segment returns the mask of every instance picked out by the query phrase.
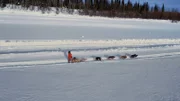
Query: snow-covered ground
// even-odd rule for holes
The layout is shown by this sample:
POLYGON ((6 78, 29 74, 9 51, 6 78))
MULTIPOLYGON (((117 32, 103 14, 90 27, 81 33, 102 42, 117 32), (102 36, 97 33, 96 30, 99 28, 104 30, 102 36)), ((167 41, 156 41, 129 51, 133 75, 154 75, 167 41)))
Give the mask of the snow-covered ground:
POLYGON ((128 101, 180 101, 180 71, 179 56, 175 56, 177 57, 151 59, 129 60, 105 62, 87 63, 72 64, 68 64, 60 65, 62 64, 43 65, 35 66, 37 65, 17 67, 9 69, 0 69, 0 100, 3 101, 66 101, 121 101, 119 100, 128 101))
POLYGON ((48 40, 53 39, 57 40, 80 39, 91 39, 95 40, 110 39, 117 39, 115 40, 124 39, 153 39, 180 38, 180 23, 171 23, 171 21, 169 21, 161 20, 163 21, 155 20, 129 19, 120 19, 114 18, 114 19, 95 17, 79 16, 75 14, 73 15, 69 15, 62 13, 58 15, 54 13, 51 13, 42 15, 41 12, 36 12, 38 11, 33 12, 28 10, 26 11, 19 10, 19 9, 15 11, 8 8, 3 8, 5 9, 0 11, 0 29, 1 33, 0 35, 0 39, 4 40, 5 39, 10 40, 8 39, 31 40, 35 40, 41 39, 48 40))
POLYGON ((158 20, 126 19, 120 19, 116 18, 112 19, 106 18, 61 14, 57 15, 53 13, 43 15, 37 12, 23 11, 16 11, 5 9, 0 11, 0 101, 122 101, 180 101, 180 49, 180 23, 171 23, 170 21, 158 20), (70 50, 72 51, 73 56, 81 58, 87 58, 87 62, 68 64, 64 53, 70 50), (124 60, 120 59, 119 57, 126 54, 138 54, 138 58, 132 59, 128 58, 124 60), (104 60, 100 61, 93 61, 93 57, 100 56, 104 60), (106 60, 107 56, 112 56, 116 56, 115 60, 106 60))

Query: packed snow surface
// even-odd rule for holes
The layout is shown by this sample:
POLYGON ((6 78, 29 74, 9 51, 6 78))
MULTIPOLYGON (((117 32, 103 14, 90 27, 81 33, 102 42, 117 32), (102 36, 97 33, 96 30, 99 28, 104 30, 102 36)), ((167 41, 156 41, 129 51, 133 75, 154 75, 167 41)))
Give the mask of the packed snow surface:
POLYGON ((97 17, 92 17, 73 15, 62 14, 56 15, 53 13, 43 15, 38 12, 22 11, 16 11, 5 8, 4 10, 0 10, 0 101, 180 101, 180 48, 180 23, 170 23, 170 21, 158 20, 126 19, 113 18, 113 19, 97 17), (84 62, 78 63, 67 63, 67 51, 71 51, 74 57, 88 59, 84 62), (121 59, 119 56, 130 55, 133 54, 138 54, 138 57, 133 59, 128 57, 127 59, 121 59), (102 61, 94 61, 94 57, 102 57, 102 61), (108 60, 107 56, 115 56, 115 60, 108 60))

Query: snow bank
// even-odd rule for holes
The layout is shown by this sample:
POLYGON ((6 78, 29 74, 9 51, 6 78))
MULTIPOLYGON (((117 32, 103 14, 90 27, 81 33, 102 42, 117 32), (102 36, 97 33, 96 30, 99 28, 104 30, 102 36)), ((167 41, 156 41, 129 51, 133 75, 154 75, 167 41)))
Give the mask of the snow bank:
POLYGON ((1 46, 34 46, 32 45, 37 46, 41 46, 45 45, 45 46, 47 45, 52 46, 57 45, 55 46, 62 45, 73 45, 71 44, 76 45, 91 45, 89 46, 93 45, 102 46, 100 45, 109 46, 119 46, 136 45, 150 45, 167 44, 180 44, 180 39, 122 39, 120 40, 0 40, 1 46))
POLYGON ((148 49, 155 48, 172 47, 179 47, 180 43, 180 39, 124 39, 120 40, 33 40, 35 41, 31 40, 1 40, 0 43, 1 45, 0 50, 0 54, 19 53, 45 52, 60 51, 69 51, 67 50, 76 51, 101 50, 108 50, 127 49, 125 50, 132 49, 148 49))
POLYGON ((86 19, 95 19, 112 20, 131 21, 129 22, 133 21, 138 22, 146 21, 144 22, 158 22, 165 23, 169 22, 167 23, 171 22, 167 20, 161 20, 151 19, 147 19, 131 18, 111 18, 103 17, 93 16, 79 15, 78 10, 71 10, 74 12, 70 13, 72 14, 68 13, 68 9, 66 8, 59 8, 59 14, 56 13, 56 8, 52 7, 50 7, 49 11, 45 11, 43 14, 42 11, 38 9, 39 8, 35 6, 28 8, 28 9, 21 6, 14 5, 10 5, 8 4, 5 8, 1 9, 0 8, 0 13, 3 14, 12 14, 16 15, 18 14, 23 15, 40 16, 57 17, 62 17, 79 18, 84 18, 81 20, 86 19), (34 9, 31 9, 32 8, 34 9))
POLYGON ((58 16, 67 15, 65 16, 72 15, 78 15, 78 11, 77 10, 73 10, 72 14, 70 14, 68 13, 68 9, 66 8, 59 8, 59 14, 56 13, 56 8, 52 7, 48 7, 50 8, 48 10, 43 12, 36 6, 31 6, 28 8, 16 5, 13 5, 7 4, 7 6, 1 9, 0 12, 2 13, 6 13, 21 14, 30 15, 34 15, 39 16, 37 15, 42 16, 55 16, 60 15, 58 16))

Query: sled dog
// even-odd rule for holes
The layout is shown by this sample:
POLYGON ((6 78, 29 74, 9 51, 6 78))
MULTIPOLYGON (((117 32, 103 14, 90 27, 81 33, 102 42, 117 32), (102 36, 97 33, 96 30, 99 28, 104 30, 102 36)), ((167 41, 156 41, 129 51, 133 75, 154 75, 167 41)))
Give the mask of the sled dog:
POLYGON ((131 58, 135 58, 139 55, 136 54, 134 54, 129 57, 131 58))
POLYGON ((101 57, 95 57, 95 61, 101 61, 102 60, 101 57))
POLYGON ((124 56, 120 56, 120 59, 126 59, 127 57, 125 54, 124 56))
POLYGON ((107 59, 110 60, 114 59, 116 57, 114 56, 108 56, 107 59))

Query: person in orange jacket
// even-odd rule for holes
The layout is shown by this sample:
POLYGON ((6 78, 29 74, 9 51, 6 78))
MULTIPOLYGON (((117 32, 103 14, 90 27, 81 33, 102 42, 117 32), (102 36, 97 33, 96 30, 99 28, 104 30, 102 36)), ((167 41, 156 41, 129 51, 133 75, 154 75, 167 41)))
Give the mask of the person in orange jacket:
POLYGON ((72 56, 71 51, 68 51, 68 63, 72 62, 72 56))

